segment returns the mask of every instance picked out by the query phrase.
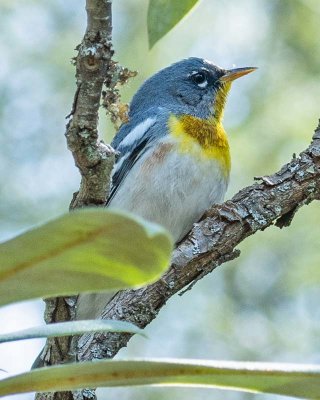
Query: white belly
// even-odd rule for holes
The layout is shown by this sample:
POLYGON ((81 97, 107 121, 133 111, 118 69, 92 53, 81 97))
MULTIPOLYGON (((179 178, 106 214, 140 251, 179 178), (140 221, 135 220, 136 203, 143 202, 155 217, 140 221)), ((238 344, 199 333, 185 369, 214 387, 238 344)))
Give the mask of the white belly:
POLYGON ((216 160, 204 158, 199 159, 199 155, 195 154, 180 153, 171 149, 178 144, 170 139, 163 143, 163 153, 156 150, 150 150, 137 162, 124 180, 110 203, 110 207, 126 210, 141 216, 150 221, 158 223, 167 228, 176 242, 182 239, 191 228, 193 224, 198 221, 206 210, 213 204, 222 202, 228 185, 228 177, 224 174, 220 165, 216 160), (156 163, 150 163, 151 155, 156 156, 152 158, 156 163))

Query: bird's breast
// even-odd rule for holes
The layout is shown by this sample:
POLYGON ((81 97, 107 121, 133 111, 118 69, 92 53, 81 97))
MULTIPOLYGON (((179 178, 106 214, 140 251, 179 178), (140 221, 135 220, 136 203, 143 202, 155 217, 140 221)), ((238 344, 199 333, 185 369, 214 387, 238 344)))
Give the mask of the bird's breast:
POLYGON ((222 170, 226 177, 228 177, 230 172, 231 163, 229 146, 227 136, 221 122, 217 120, 213 117, 208 119, 203 119, 190 115, 185 115, 175 116, 172 113, 168 120, 168 128, 171 136, 176 139, 179 145, 179 151, 183 153, 187 153, 199 159, 199 162, 204 159, 209 159, 217 161, 220 165, 222 170))

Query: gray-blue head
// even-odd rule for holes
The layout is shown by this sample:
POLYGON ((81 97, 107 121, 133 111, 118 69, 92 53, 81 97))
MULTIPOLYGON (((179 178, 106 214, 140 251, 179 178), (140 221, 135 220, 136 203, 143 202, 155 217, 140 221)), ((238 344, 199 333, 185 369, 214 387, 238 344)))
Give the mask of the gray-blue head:
POLYGON ((130 115, 154 107, 162 107, 176 113, 195 115, 199 117, 206 118, 213 114, 222 114, 227 94, 230 89, 232 81, 255 70, 253 67, 239 68, 229 70, 223 69, 206 60, 198 58, 192 57, 173 64, 161 70, 145 81, 133 98, 130 107, 130 115))

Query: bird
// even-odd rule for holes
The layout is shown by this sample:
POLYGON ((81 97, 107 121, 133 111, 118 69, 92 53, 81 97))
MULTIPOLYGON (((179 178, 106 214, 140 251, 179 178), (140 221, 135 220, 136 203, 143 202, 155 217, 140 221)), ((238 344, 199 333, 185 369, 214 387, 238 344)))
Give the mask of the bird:
MULTIPOLYGON (((110 209, 118 209, 130 212, 165 227, 171 234, 175 243, 180 242, 193 226, 212 205, 223 201, 229 182, 231 159, 228 138, 222 122, 227 97, 233 81, 256 70, 256 67, 251 67, 224 69, 203 58, 191 57, 177 62, 159 71, 144 82, 133 97, 129 107, 128 121, 122 125, 110 145, 119 153, 113 169, 111 190, 106 205, 110 209)), ((98 318, 111 297, 108 293, 79 295, 77 307, 77 319, 98 318)))

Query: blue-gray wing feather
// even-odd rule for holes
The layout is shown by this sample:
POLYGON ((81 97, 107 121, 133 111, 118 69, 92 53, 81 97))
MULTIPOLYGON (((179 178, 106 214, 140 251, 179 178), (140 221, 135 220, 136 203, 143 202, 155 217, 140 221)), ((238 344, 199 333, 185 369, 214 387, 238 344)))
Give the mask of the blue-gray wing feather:
POLYGON ((112 178, 112 184, 110 194, 107 202, 107 206, 115 195, 120 186, 132 168, 135 164, 149 148, 153 145, 155 141, 167 134, 166 125, 169 113, 166 109, 153 108, 134 117, 126 124, 122 126, 111 143, 112 147, 120 153, 120 154, 116 162, 114 172, 112 178), (132 143, 125 145, 125 139, 137 125, 148 119, 149 118, 153 120, 152 124, 132 143))

